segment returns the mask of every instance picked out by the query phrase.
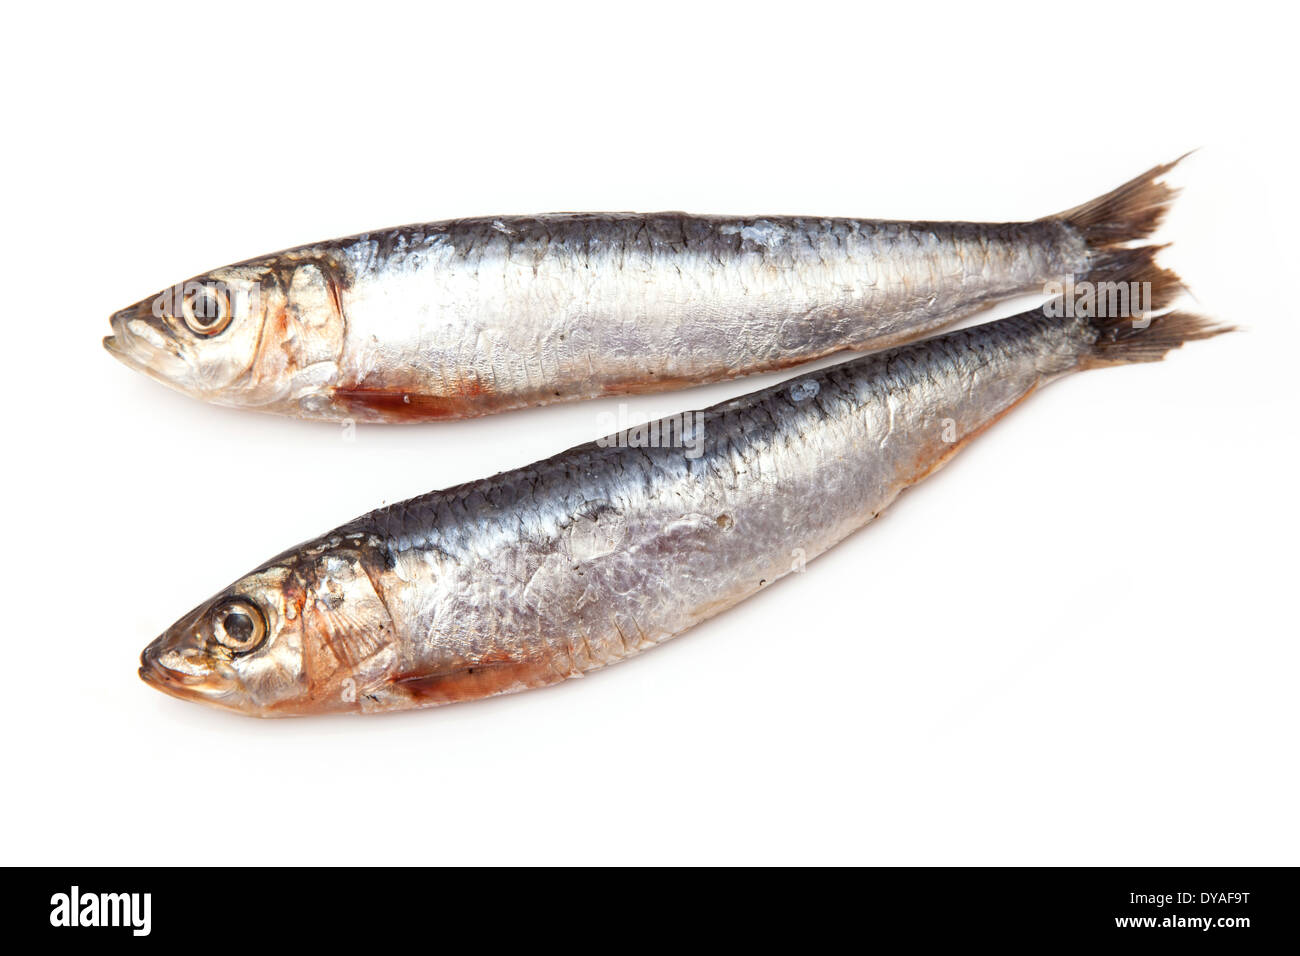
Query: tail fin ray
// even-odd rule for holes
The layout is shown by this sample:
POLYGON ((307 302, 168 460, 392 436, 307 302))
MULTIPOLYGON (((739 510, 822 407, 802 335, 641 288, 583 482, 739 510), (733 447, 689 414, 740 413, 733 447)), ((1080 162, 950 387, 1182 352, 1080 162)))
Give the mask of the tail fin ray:
POLYGON ((1090 320, 1098 335, 1090 352, 1081 363, 1082 368, 1092 368, 1162 360, 1169 351, 1181 347, 1184 343, 1206 339, 1235 330, 1235 327, 1222 325, 1204 317, 1180 311, 1172 311, 1160 316, 1136 320, 1130 317, 1098 317, 1090 320))
POLYGON ((1158 165, 1100 197, 1047 218, 1064 221, 1075 229, 1093 249, 1105 249, 1148 237, 1159 227, 1178 191, 1160 180, 1189 154, 1185 154, 1169 163, 1158 165))

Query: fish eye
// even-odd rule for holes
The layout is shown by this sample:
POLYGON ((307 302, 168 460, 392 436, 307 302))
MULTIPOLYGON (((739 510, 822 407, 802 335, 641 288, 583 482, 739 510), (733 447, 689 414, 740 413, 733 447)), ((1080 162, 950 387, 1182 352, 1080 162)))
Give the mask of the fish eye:
POLYGON ((223 646, 236 653, 245 653, 258 647, 266 637, 267 630, 265 618, 257 606, 245 598, 236 597, 227 600, 217 606, 212 615, 212 624, 215 639, 223 646))
POLYGON ((232 316, 229 298, 221 288, 216 285, 202 285, 186 293, 182 299, 182 314, 186 325, 194 334, 202 336, 213 336, 224 330, 230 323, 232 316))

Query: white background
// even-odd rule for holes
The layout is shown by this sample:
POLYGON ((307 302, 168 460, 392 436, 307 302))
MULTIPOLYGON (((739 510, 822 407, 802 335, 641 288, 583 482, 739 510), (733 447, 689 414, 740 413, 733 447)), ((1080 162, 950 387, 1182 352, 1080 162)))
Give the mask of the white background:
MULTIPOLYGON (((1297 864, 1296 546, 1294 31, 1244 3, 1222 10, 1187 5, 791 4, 369 4, 228 4, 205 12, 163 3, 10 10, 3 59, 5 509, 2 854, 6 864, 263 863, 732 862, 1186 864, 1297 864), (990 220, 1033 218, 1079 203, 1195 146, 1174 179, 1186 188, 1164 232, 1199 309, 1247 330, 1175 353, 1163 364, 1085 373, 1038 394, 872 526, 808 568, 670 645, 588 679, 509 698, 385 717, 256 721, 160 696, 136 678, 138 651, 182 613, 271 554, 381 504, 526 463, 596 436, 616 401, 580 404, 457 424, 362 429, 350 444, 336 427, 202 406, 118 365, 100 347, 110 312, 196 272, 278 248, 404 222, 483 214, 618 209, 990 220)), ((757 379, 628 400, 639 415, 700 407, 767 382, 757 379)))

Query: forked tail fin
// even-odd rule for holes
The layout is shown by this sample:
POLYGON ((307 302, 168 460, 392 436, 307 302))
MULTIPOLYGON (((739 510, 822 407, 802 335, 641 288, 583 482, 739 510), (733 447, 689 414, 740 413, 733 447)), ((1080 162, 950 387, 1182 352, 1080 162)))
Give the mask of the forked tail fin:
POLYGON ((1158 264, 1154 258, 1165 246, 1148 245, 1131 248, 1118 248, 1102 250, 1094 254, 1092 266, 1082 278, 1090 282, 1094 293, 1104 294, 1109 290, 1120 288, 1136 292, 1138 297, 1132 305, 1144 311, 1156 311, 1168 308, 1177 297, 1186 290, 1181 279, 1175 272, 1158 264))
POLYGON ((1178 275, 1156 263, 1155 256, 1164 246, 1135 246, 1131 244, 1148 237, 1160 226, 1178 190, 1161 181, 1188 153, 1174 161, 1154 167, 1100 197, 1048 218, 1066 223, 1087 242, 1091 255, 1090 267, 1082 278, 1090 282, 1095 316, 1086 320, 1096 332, 1096 341, 1080 365, 1084 368, 1157 361, 1185 342, 1209 338, 1234 329, 1202 317, 1176 310, 1157 317, 1150 314, 1167 308, 1185 288, 1178 275), (1117 310, 1101 307, 1103 302, 1113 302, 1117 299, 1124 304, 1117 310))

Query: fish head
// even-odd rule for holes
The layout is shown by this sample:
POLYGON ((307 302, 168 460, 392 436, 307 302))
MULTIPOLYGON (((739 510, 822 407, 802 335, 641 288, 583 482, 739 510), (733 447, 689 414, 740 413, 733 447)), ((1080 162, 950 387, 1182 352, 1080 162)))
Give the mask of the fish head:
POLYGON ((281 257, 271 257, 221 269, 190 279, 114 313, 110 319, 113 334, 102 340, 106 349, 123 363, 168 386, 208 403, 292 414, 325 400, 320 396, 334 379, 342 346, 343 321, 330 265, 319 261, 288 261, 281 257))
POLYGON ((247 575, 182 617, 142 651, 139 675, 148 684, 175 697, 209 703, 239 712, 260 713, 278 702, 298 694, 305 682, 301 616, 291 570, 283 567, 273 567, 247 575))
POLYGON ((104 339, 105 348, 125 364, 173 388, 205 400, 235 400, 252 383, 260 340, 269 310, 277 308, 280 297, 270 269, 249 266, 223 269, 187 280, 114 313, 110 318, 112 334, 104 339))
POLYGON ((143 650, 139 674, 146 683, 173 696, 214 705, 253 716, 285 716, 378 709, 366 691, 386 685, 395 662, 396 644, 391 620, 367 569, 371 554, 337 541, 304 546, 242 578, 178 620, 143 650))

